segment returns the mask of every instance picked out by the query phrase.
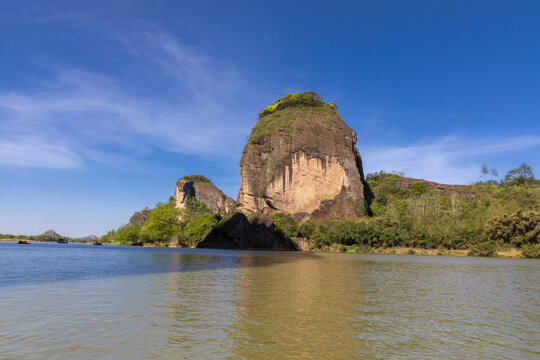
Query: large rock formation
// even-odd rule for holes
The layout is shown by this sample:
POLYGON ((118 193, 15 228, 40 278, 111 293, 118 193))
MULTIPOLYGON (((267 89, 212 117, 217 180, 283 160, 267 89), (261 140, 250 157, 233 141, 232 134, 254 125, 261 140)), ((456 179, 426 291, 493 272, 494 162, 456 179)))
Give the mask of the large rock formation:
POLYGON ((244 214, 237 212, 231 216, 228 220, 212 229, 205 239, 197 244, 196 248, 233 249, 256 250, 296 250, 295 246, 291 240, 286 238, 276 236, 274 232, 274 225, 271 219, 265 215, 253 216, 248 220, 244 214))
POLYGON ((311 218, 338 218, 355 217, 364 213, 371 194, 364 180, 361 158, 356 148, 356 134, 342 119, 335 109, 335 103, 327 104, 315 93, 288 95, 263 110, 257 123, 253 129, 243 152, 240 162, 241 182, 238 200, 238 209, 246 213, 266 213, 283 212, 291 214, 298 221, 305 221, 311 218))
POLYGON ((211 210, 222 215, 226 214, 232 211, 236 203, 232 198, 228 197, 208 179, 201 175, 190 175, 182 177, 177 183, 175 190, 175 206, 179 209, 185 209, 188 201, 194 199, 206 205, 211 210))

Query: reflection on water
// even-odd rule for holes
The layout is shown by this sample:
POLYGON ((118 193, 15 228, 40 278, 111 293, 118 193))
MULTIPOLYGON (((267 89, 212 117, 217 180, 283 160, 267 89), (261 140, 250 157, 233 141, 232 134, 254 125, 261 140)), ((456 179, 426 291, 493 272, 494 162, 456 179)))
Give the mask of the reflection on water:
POLYGON ((240 269, 237 281, 239 300, 237 307, 238 319, 230 329, 230 337, 236 340, 234 346, 234 354, 246 358, 313 358, 314 356, 322 358, 354 358, 366 344, 358 337, 358 324, 353 319, 358 315, 363 303, 363 292, 348 288, 362 278, 364 270, 361 262, 354 269, 349 266, 350 262, 332 261, 323 256, 317 256, 297 261, 282 261, 261 271, 255 264, 262 258, 250 257, 243 259, 245 266, 240 269))
POLYGON ((395 358, 480 358, 535 359, 540 357, 540 260, 518 260, 380 255, 327 254, 180 249, 155 249, 39 244, 24 247, 11 244, 0 244, 0 292, 2 303, 0 318, 0 359, 42 359, 104 358, 115 359, 197 358, 295 359, 314 358, 352 359, 395 358))

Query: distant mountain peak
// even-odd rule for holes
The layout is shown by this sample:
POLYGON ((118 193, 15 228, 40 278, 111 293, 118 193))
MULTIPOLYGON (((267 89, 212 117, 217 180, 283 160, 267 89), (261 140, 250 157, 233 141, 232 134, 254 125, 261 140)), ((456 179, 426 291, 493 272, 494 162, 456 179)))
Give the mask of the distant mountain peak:
POLYGON ((48 235, 52 237, 60 237, 62 236, 54 231, 55 230, 50 229, 52 230, 48 230, 42 234, 44 235, 48 235))

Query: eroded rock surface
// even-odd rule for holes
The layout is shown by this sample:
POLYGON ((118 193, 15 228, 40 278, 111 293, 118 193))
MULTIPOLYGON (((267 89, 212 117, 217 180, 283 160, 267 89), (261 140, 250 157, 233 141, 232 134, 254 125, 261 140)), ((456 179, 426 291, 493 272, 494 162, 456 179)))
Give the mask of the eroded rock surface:
POLYGON ((228 197, 218 188, 209 181, 203 181, 185 180, 181 179, 176 183, 175 194, 175 206, 179 209, 185 209, 187 201, 194 198, 198 201, 206 205, 211 211, 224 215, 232 211, 236 203, 233 198, 228 197))
POLYGON ((129 220, 129 222, 123 227, 129 227, 135 225, 142 226, 146 220, 150 211, 147 206, 146 208, 140 211, 135 212, 129 220))
POLYGON ((290 213, 297 221, 305 221, 311 218, 339 218, 356 217, 367 211, 365 199, 370 200, 371 193, 364 180, 361 158, 356 148, 356 134, 341 118, 333 108, 328 106, 313 107, 301 106, 282 109, 261 117, 252 132, 244 149, 240 163, 241 183, 238 199, 238 208, 241 212, 270 214, 276 212, 290 213))

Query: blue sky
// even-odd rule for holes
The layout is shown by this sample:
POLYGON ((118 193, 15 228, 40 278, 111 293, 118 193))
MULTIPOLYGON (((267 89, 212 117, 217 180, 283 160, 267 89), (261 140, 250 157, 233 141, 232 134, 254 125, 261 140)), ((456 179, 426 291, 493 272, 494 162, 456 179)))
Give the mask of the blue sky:
POLYGON ((289 92, 316 91, 326 100, 337 102, 341 116, 358 133, 358 146, 367 173, 380 170, 404 172, 408 176, 455 184, 478 182, 482 163, 496 168, 501 175, 524 161, 540 173, 540 2, 536 1, 203 1, 0 1, 0 233, 39 234, 50 228, 68 236, 100 235, 126 222, 133 212, 173 196, 175 181, 184 174, 205 174, 234 199, 239 189, 239 164, 240 153, 261 108, 289 92))

